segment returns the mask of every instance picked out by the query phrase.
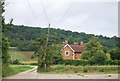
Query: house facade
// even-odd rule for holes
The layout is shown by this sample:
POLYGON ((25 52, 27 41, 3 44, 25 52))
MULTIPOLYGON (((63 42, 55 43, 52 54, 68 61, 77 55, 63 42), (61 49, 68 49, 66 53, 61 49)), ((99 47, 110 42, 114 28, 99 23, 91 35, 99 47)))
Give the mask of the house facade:
POLYGON ((77 42, 74 42, 74 45, 70 45, 69 46, 68 41, 64 41, 66 42, 63 42, 63 47, 62 51, 63 59, 80 59, 82 55, 82 52, 84 51, 85 45, 84 47, 83 42, 80 42, 80 46, 77 42))

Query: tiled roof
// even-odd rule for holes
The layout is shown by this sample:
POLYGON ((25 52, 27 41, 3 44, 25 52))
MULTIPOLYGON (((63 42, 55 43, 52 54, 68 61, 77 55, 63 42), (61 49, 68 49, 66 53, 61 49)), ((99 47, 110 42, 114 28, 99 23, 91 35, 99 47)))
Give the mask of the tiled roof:
POLYGON ((76 52, 83 52, 85 48, 85 46, 77 45, 70 45, 71 48, 76 52))

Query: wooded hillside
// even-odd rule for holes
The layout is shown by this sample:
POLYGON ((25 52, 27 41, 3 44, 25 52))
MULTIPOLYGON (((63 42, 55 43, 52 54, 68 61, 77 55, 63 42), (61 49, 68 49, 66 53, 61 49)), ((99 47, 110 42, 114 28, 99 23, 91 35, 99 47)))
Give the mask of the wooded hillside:
MULTIPOLYGON (((16 26, 15 24, 15 27, 8 30, 7 31, 5 34, 8 38, 10 43, 11 48, 12 47, 18 47, 20 51, 21 50, 32 50, 32 51, 36 49, 32 44, 32 42, 38 38, 40 38, 46 36, 47 32, 47 28, 34 27, 30 27, 21 25, 22 26, 16 26)), ((98 41, 104 46, 106 46, 105 50, 106 48, 106 51, 108 46, 109 50, 111 48, 117 48, 118 46, 117 47, 118 39, 117 41, 118 37, 115 36, 111 38, 110 37, 106 37, 105 35, 105 37, 101 35, 97 36, 99 35, 89 34, 87 34, 83 32, 79 33, 78 32, 74 32, 67 30, 57 29, 51 28, 50 31, 50 35, 51 39, 50 40, 56 39, 60 39, 55 43, 57 44, 61 44, 64 40, 68 40, 69 42, 69 44, 73 44, 73 42, 77 42, 79 43, 80 41, 84 41, 82 42, 87 43, 90 39, 93 35, 94 36, 98 37, 98 41)))

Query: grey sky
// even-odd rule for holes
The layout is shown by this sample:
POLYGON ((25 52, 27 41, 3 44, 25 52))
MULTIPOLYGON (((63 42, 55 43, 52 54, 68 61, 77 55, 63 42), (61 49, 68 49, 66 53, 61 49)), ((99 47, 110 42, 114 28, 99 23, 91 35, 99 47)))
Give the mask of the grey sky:
MULTIPOLYGON (((118 36, 118 4, 117 0, 106 0, 106 2, 105 2, 98 0, 98 2, 93 1, 89 0, 42 0, 44 6, 50 22, 52 28, 57 28, 74 31, 80 32, 84 32, 90 34, 100 35, 112 37, 110 36, 118 36)), ((43 9, 43 7, 41 4, 41 0, 6 0, 6 4, 8 4, 5 8, 6 10, 4 14, 7 22, 12 18, 14 19, 13 24, 19 25, 36 26, 43 27, 47 27, 49 22, 48 21, 45 16, 43 9), (33 13, 31 10, 32 7, 33 13), (31 9, 30 7, 31 5, 31 9)))

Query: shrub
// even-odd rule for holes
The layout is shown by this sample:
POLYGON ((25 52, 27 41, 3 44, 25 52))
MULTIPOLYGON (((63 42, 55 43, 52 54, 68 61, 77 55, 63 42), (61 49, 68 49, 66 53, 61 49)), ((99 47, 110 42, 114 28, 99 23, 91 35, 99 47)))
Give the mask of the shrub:
POLYGON ((78 73, 80 71, 78 69, 74 69, 74 73, 78 73))
POLYGON ((86 66, 84 65, 89 65, 89 61, 87 60, 82 60, 84 59, 79 60, 75 60, 67 59, 62 60, 65 62, 62 62, 66 65, 75 65, 76 66, 81 65, 86 66))
MULTIPOLYGON (((82 66, 91 65, 98 65, 98 64, 95 63, 95 62, 83 59, 76 60, 72 59, 61 59, 63 60, 56 61, 52 64, 58 64, 71 65, 77 66, 82 65, 82 66)), ((100 64, 99 62, 99 65, 115 65, 120 65, 120 60, 105 60, 107 61, 102 64, 103 63, 100 64)), ((93 60, 92 58, 91 60, 93 60)))
POLYGON ((102 68, 100 68, 99 72, 104 72, 104 69, 102 68))
POLYGON ((83 68, 83 72, 86 73, 88 72, 88 69, 87 68, 83 68))
POLYGON ((17 60, 13 60, 13 64, 19 64, 19 60, 15 59, 17 60))
POLYGON ((106 61, 106 64, 113 65, 120 65, 120 60, 110 60, 106 61))

